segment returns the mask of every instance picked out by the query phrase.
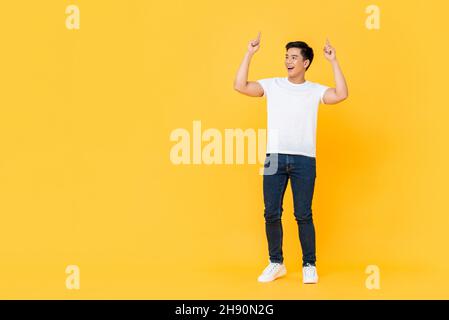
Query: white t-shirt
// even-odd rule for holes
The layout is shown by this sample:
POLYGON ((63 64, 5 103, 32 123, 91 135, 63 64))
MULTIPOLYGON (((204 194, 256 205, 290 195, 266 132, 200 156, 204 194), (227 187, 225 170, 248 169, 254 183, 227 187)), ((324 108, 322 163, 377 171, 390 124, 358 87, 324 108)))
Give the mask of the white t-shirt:
POLYGON ((267 99, 267 153, 280 153, 306 155, 312 157, 316 157, 316 134, 318 107, 320 102, 323 102, 323 96, 325 92, 329 87, 318 83, 307 81, 301 84, 296 84, 289 81, 287 77, 276 77, 257 80, 264 89, 264 95, 267 99))

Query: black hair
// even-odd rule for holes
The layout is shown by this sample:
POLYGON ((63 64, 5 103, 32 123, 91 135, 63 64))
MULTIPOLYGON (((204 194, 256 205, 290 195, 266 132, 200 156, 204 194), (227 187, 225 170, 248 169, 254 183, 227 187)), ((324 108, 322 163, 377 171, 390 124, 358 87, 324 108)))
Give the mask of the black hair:
POLYGON ((286 50, 290 49, 291 48, 299 48, 301 52, 302 58, 303 56, 304 61, 308 59, 309 60, 309 64, 306 69, 307 70, 310 66, 313 60, 314 54, 313 50, 312 48, 308 46, 308 44, 302 41, 293 41, 295 42, 290 42, 286 44, 286 50))

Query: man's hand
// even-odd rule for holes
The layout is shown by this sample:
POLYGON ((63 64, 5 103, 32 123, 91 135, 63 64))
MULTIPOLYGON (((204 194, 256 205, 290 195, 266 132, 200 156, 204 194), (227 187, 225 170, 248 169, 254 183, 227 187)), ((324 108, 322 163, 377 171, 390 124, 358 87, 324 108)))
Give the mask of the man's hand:
POLYGON ((259 32, 256 39, 250 41, 248 45, 248 53, 253 54, 259 49, 260 45, 260 40, 261 32, 259 32))
POLYGON ((326 39, 326 43, 323 49, 325 57, 327 60, 332 61, 336 59, 336 53, 335 48, 333 48, 330 44, 328 39, 326 39))

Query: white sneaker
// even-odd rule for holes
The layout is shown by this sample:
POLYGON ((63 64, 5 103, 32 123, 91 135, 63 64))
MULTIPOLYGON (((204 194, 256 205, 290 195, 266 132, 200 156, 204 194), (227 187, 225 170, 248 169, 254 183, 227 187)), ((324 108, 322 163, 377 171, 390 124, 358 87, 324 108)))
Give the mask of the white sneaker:
POLYGON ((259 283, 260 282, 269 282, 275 280, 275 279, 285 275, 287 272, 285 265, 282 263, 274 263, 270 262, 269 264, 258 278, 259 283))
POLYGON ((314 284, 318 282, 318 277, 316 267, 312 265, 308 264, 303 267, 303 283, 306 284, 314 284))

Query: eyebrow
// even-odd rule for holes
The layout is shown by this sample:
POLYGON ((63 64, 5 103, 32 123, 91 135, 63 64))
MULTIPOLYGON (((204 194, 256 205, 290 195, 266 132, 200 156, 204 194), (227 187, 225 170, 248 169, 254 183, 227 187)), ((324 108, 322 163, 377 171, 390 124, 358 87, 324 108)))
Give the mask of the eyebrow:
MULTIPOLYGON (((298 57, 299 55, 294 54, 291 56, 295 56, 298 57)), ((288 54, 285 54, 285 56, 288 56, 288 54)))

